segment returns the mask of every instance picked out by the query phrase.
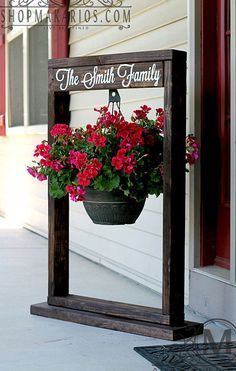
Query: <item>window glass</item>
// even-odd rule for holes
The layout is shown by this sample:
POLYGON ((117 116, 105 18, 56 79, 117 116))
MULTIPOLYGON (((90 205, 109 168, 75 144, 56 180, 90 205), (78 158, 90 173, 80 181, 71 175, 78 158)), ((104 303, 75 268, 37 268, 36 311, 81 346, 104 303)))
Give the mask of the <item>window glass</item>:
POLYGON ((10 126, 13 127, 18 126, 22 126, 24 122, 23 117, 23 39, 22 34, 9 43, 9 91, 10 117, 10 126))
POLYGON ((48 29, 46 25, 45 27, 45 22, 42 22, 35 26, 29 29, 29 110, 30 118, 29 125, 40 125, 47 124, 47 115, 48 109, 47 105, 48 97, 48 29))

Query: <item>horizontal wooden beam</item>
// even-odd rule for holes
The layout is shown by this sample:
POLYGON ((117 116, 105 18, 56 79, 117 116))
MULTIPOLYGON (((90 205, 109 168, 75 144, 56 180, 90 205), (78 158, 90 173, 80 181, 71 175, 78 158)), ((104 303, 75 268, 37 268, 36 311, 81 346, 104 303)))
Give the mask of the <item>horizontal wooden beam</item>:
POLYGON ((50 59, 48 63, 50 68, 72 67, 100 65, 106 65, 116 63, 116 64, 121 63, 129 63, 144 62, 161 61, 172 60, 175 55, 180 55, 185 54, 185 52, 174 50, 160 50, 156 51, 140 52, 130 53, 126 53, 112 54, 92 56, 76 57, 57 59, 50 59))
POLYGON ((121 318, 117 318, 99 313, 93 313, 84 311, 80 311, 56 306, 49 305, 46 303, 31 305, 31 314, 77 323, 92 326, 108 329, 131 333, 151 337, 173 341, 182 339, 202 334, 203 330, 203 324, 192 322, 185 322, 184 325, 177 327, 173 327, 165 325, 155 324, 142 321, 121 318))
POLYGON ((154 323, 170 324, 170 316, 162 314, 161 309, 132 304, 130 304, 94 298, 74 295, 68 295, 64 297, 53 296, 48 298, 48 304, 66 308, 90 312, 104 314, 112 316, 132 319, 154 323))

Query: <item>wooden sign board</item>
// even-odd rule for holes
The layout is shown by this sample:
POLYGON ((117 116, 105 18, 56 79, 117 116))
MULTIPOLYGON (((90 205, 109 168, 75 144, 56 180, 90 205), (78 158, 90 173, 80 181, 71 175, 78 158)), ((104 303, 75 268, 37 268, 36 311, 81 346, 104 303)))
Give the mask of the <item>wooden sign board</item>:
POLYGON ((61 68, 53 70, 54 85, 54 89, 58 91, 74 91, 78 90, 105 89, 143 88, 144 87, 163 87, 163 62, 158 62, 156 63, 128 63, 99 66, 92 66, 68 68, 61 68))
POLYGON ((69 294, 69 200, 67 196, 61 199, 49 198, 49 251, 48 302, 31 306, 31 313, 44 316, 90 325, 172 340, 180 339, 202 333, 203 328, 202 324, 186 322, 184 318, 184 276, 185 266, 184 262, 185 230, 185 146, 186 124, 186 53, 181 51, 169 50, 156 51, 59 59, 49 61, 49 143, 54 139, 50 135, 50 129, 56 123, 70 123, 70 113, 69 109, 70 91, 108 89, 143 88, 157 88, 164 87, 164 108, 165 116, 163 156, 164 164, 163 195, 163 284, 162 309, 152 308, 69 294))
POLYGON ((172 51, 156 51, 152 52, 146 52, 106 55, 100 56, 79 57, 60 59, 53 59, 49 61, 49 90, 56 92, 65 92, 85 90, 115 89, 138 88, 153 88, 164 87, 164 63, 168 60, 172 60, 172 51))

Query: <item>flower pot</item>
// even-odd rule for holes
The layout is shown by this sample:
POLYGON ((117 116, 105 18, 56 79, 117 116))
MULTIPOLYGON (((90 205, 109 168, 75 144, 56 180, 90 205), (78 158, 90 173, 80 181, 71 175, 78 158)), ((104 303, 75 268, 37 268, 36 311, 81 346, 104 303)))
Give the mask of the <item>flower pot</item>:
POLYGON ((145 203, 145 199, 139 202, 138 202, 131 198, 125 196, 117 192, 98 191, 91 188, 86 190, 86 198, 83 203, 86 211, 91 220, 96 224, 109 225, 114 225, 133 224, 136 220, 140 214, 143 208, 145 203))

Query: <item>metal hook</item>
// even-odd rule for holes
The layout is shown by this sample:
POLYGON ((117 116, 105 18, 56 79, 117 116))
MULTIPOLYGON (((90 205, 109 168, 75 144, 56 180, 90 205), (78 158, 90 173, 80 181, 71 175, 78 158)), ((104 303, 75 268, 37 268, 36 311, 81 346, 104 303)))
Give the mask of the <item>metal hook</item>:
POLYGON ((109 92, 109 100, 108 107, 109 107, 111 103, 112 107, 112 114, 114 114, 114 112, 115 104, 116 104, 119 111, 120 112, 121 112, 120 110, 121 98, 117 89, 110 89, 109 92))

